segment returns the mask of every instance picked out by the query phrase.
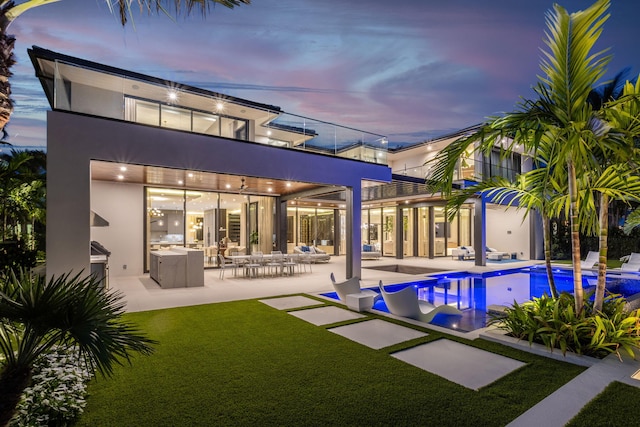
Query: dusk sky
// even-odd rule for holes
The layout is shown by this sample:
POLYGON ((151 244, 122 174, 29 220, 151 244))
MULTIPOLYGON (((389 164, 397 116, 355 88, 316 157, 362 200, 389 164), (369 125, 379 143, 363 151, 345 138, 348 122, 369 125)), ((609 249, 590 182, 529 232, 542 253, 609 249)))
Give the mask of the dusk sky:
MULTIPOLYGON (((520 96, 529 97, 538 75, 545 28, 545 14, 554 3, 546 0, 252 0, 252 4, 230 10, 218 6, 203 19, 197 12, 191 18, 178 17, 175 22, 163 15, 135 14, 135 25, 123 28, 101 0, 63 0, 25 12, 10 26, 9 33, 15 35, 18 64, 13 69, 13 96, 17 106, 8 127, 9 142, 17 146, 46 147, 45 112, 50 109, 26 52, 32 44, 61 53, 258 102, 280 106, 284 111, 388 136, 391 146, 434 138, 483 121, 487 117, 513 110, 520 96)), ((640 2, 636 0, 614 0, 598 48, 611 48, 614 58, 609 67, 608 77, 629 66, 632 76, 640 74, 639 24, 640 2)), ((559 3, 571 12, 589 7, 592 1, 565 0, 559 3)))

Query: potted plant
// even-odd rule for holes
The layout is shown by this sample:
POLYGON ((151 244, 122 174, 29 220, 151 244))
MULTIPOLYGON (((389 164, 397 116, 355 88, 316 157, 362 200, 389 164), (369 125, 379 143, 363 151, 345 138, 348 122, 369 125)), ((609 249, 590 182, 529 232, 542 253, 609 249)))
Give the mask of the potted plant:
POLYGON ((251 251, 255 252, 259 250, 258 242, 259 244, 259 236, 257 231, 253 231, 250 233, 250 237, 251 251))

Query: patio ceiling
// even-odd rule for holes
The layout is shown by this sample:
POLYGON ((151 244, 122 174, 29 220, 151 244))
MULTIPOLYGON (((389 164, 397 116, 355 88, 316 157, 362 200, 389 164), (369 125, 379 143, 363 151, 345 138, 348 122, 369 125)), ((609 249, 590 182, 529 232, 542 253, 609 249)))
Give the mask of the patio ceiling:
MULTIPOLYGON (((254 195, 285 196, 292 195, 310 190, 325 188, 327 195, 342 191, 341 187, 321 185, 296 181, 288 181, 272 179, 197 171, 182 170, 162 167, 148 166, 101 161, 91 161, 91 176, 93 180, 129 183, 176 189, 185 189, 237 194, 254 195)), ((343 207, 343 201, 333 199, 327 200, 320 195, 308 198, 301 198, 292 203, 299 206, 343 207)), ((363 183, 363 185, 370 185, 370 183, 363 183)))

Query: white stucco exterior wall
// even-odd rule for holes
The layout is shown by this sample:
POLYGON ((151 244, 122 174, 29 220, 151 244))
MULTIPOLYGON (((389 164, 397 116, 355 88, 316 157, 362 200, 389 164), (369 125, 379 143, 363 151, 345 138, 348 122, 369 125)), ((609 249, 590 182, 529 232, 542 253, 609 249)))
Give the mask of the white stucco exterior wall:
POLYGON ((487 246, 503 252, 518 252, 518 259, 530 259, 530 223, 528 219, 523 222, 524 209, 519 211, 514 208, 507 209, 503 206, 487 204, 486 215, 486 238, 487 246))
POLYGON ((112 253, 109 259, 109 273, 112 277, 136 275, 143 275, 143 266, 144 242, 142 237, 144 232, 143 214, 144 190, 143 186, 139 185, 114 182, 92 181, 91 188, 91 209, 109 222, 109 227, 91 227, 91 239, 99 242, 112 253))

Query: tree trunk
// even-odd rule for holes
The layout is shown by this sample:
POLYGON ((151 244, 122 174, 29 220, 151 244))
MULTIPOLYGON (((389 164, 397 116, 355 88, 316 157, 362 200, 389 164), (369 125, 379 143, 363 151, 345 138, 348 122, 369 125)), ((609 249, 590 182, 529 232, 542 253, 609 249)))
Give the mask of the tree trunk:
POLYGON ((551 261, 551 235, 549 219, 544 213, 542 216, 543 229, 544 251, 545 263, 548 279, 550 291, 553 298, 558 298, 558 293, 556 288, 552 270, 551 261))
POLYGON ((14 108, 13 101, 11 98, 11 85, 9 80, 12 75, 10 68, 16 63, 14 53, 15 37, 6 34, 8 24, 5 14, 0 21, 0 131, 3 137, 6 136, 5 127, 9 120, 14 108))
POLYGON ((0 374, 0 427, 6 427, 14 414, 23 392, 29 386, 31 379, 31 369, 27 366, 22 366, 11 368, 6 366, 0 374))
POLYGON ((572 249, 573 277, 573 283, 576 314, 580 314, 584 306, 584 294, 582 284, 580 245, 578 209, 578 204, 577 183, 575 166, 571 158, 567 160, 568 183, 568 188, 570 200, 570 221, 572 249))
POLYGON ((594 312, 598 311, 602 311, 606 284, 607 257, 608 247, 608 222, 609 196, 601 193, 600 201, 599 224, 599 254, 598 277, 595 295, 594 308, 594 312))

